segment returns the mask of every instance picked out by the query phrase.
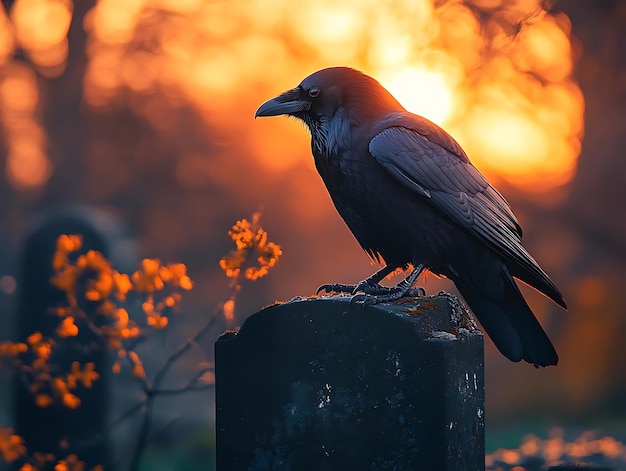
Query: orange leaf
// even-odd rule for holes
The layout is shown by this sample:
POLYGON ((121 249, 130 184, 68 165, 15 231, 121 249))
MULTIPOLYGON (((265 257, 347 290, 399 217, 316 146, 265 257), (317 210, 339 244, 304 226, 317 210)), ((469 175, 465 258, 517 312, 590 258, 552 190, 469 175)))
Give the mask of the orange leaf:
POLYGON ((78 326, 74 323, 74 319, 72 316, 68 316, 63 320, 57 329, 56 332, 58 336, 64 338, 77 336, 79 332, 78 326))
POLYGON ((35 401, 38 406, 42 408, 45 408, 49 406, 53 401, 52 397, 47 394, 42 394, 35 395, 35 401))

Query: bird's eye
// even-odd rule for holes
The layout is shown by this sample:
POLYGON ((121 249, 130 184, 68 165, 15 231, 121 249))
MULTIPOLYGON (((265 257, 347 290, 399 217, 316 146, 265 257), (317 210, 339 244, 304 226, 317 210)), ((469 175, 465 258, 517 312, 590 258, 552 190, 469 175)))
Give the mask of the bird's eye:
POLYGON ((320 92, 320 89, 317 87, 313 87, 309 89, 308 93, 310 97, 314 98, 318 96, 320 92))

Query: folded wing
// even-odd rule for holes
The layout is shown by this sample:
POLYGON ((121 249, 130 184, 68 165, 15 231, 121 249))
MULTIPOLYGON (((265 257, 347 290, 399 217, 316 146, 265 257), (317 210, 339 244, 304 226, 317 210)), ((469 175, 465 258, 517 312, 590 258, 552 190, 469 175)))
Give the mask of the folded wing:
POLYGON ((406 113, 396 120, 398 125, 392 124, 380 132, 370 141, 369 150, 374 159, 400 183, 420 196, 426 198, 439 210, 495 251, 507 261, 513 275, 544 293, 558 304, 565 307, 563 297, 554 284, 521 244, 522 231, 508 203, 472 164, 454 140, 434 124, 420 117, 406 113))

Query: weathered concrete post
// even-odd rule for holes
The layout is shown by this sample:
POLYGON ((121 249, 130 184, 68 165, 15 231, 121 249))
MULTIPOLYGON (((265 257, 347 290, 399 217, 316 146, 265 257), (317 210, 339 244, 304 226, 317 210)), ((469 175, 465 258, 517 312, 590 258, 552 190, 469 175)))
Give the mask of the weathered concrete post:
POLYGON ((472 470, 484 470, 484 408, 483 337, 467 312, 456 298, 444 294, 373 306, 351 303, 349 297, 298 299, 269 307, 250 317, 239 331, 224 334, 215 344, 216 389, 217 471, 236 470, 472 470))

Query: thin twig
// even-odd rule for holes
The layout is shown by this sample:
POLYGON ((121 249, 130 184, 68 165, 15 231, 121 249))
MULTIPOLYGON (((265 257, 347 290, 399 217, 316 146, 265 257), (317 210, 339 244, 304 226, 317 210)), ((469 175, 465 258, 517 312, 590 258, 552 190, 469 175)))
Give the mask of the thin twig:
POLYGON ((99 432, 93 436, 87 439, 73 442, 77 447, 85 447, 90 446, 96 443, 104 437, 111 433, 115 427, 144 407, 146 401, 142 400, 131 407, 126 411, 106 426, 99 432))
POLYGON ((193 337, 189 338, 178 350, 171 355, 161 369, 156 373, 151 390, 152 388, 153 391, 157 389, 171 368, 182 356, 186 352, 194 345, 207 333, 208 333, 217 321, 219 317, 219 309, 193 337))
POLYGON ((129 469, 132 471, 138 470, 141 457, 146 444, 152 418, 152 412, 153 396, 148 396, 146 399, 146 410, 144 414, 137 441, 137 444, 133 453, 129 469))
POLYGON ((152 394, 155 396, 160 396, 181 394, 183 393, 195 391, 204 391, 212 389, 214 386, 214 384, 198 384, 194 385, 189 385, 184 387, 173 389, 164 389, 156 391, 152 394))
MULTIPOLYGON (((146 387, 145 414, 140 429, 129 469, 132 471, 137 471, 139 466, 140 459, 146 446, 152 419, 153 408, 154 400, 160 393, 159 387, 169 371, 180 358, 207 333, 213 328, 220 316, 221 310, 221 306, 215 310, 213 316, 190 338, 177 349, 166 361, 159 371, 156 373, 151 386, 146 380, 146 387)), ((195 375, 197 376, 188 383, 187 387, 196 382, 201 375, 195 375)))
POLYGON ((130 408, 125 412, 118 417, 105 428, 106 432, 110 431, 127 418, 131 416, 143 407, 144 407, 146 401, 142 400, 130 408))

